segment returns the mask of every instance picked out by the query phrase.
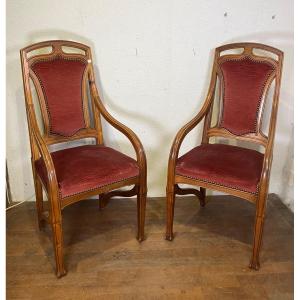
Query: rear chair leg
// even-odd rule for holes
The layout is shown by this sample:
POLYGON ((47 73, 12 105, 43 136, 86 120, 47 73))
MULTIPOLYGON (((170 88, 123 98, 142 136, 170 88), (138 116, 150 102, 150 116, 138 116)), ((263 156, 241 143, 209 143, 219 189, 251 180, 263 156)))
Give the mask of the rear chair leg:
POLYGON ((264 194, 259 196, 258 201, 256 208, 256 212, 254 230, 254 231, 253 252, 249 267, 256 270, 259 270, 260 266, 259 257, 262 241, 263 230, 265 215, 265 210, 267 195, 267 193, 264 194))
POLYGON ((43 218, 43 194, 42 185, 38 178, 36 176, 34 179, 35 192, 36 198, 36 206, 38 218, 38 222, 39 230, 42 230, 45 226, 45 221, 43 218))
POLYGON ((147 192, 145 191, 143 187, 139 187, 138 191, 137 200, 137 206, 138 224, 138 233, 137 238, 139 242, 141 242, 145 239, 144 234, 145 217, 146 199, 147 192))
POLYGON ((167 217, 166 236, 166 240, 172 241, 174 236, 173 233, 173 226, 174 212, 175 198, 175 194, 174 185, 170 186, 172 187, 167 186, 167 206, 166 204, 167 210, 167 217))
POLYGON ((99 197, 99 210, 103 210, 107 205, 108 204, 108 200, 106 196, 106 194, 100 194, 99 197))
POLYGON ((200 203, 201 207, 204 207, 206 204, 206 189, 201 187, 200 188, 200 194, 201 192, 200 203))

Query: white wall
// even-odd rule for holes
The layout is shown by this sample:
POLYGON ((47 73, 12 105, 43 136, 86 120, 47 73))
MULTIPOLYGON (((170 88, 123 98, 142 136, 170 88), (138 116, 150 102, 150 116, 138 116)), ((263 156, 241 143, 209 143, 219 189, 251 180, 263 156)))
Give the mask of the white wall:
MULTIPOLYGON (((225 43, 241 41, 252 41, 265 43, 277 47, 285 52, 284 69, 270 192, 278 193, 287 204, 293 207, 293 8, 293 1, 284 0, 246 1, 188 0, 184 1, 158 0, 98 0, 91 1, 69 0, 60 1, 18 0, 9 0, 7 4, 7 157, 13 197, 15 201, 32 198, 34 193, 31 175, 30 156, 18 49, 32 43, 50 39, 69 39, 89 44, 93 48, 98 82, 101 87, 105 104, 112 113, 136 132, 144 144, 148 160, 149 196, 163 196, 165 191, 167 159, 171 143, 178 129, 192 117, 199 110, 207 90, 212 61, 213 48, 225 43)), ((106 128, 110 143, 115 147, 130 154, 134 154, 129 144, 114 131, 106 128)), ((195 129, 181 150, 185 151, 193 146, 199 137, 200 131, 195 129)))

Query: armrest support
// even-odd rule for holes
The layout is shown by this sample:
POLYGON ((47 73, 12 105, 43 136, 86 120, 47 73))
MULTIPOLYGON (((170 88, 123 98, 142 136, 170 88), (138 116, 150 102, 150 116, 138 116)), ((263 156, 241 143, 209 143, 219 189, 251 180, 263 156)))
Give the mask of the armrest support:
POLYGON ((33 104, 29 104, 28 107, 28 117, 30 125, 30 130, 35 142, 38 149, 44 161, 47 173, 48 178, 49 190, 49 194, 57 193, 58 189, 58 184, 55 170, 52 158, 47 146, 43 138, 40 133, 36 120, 33 104))
POLYGON ((101 115, 105 118, 105 120, 122 133, 129 139, 134 148, 139 166, 143 168, 143 170, 146 170, 146 158, 144 149, 142 145, 142 144, 137 136, 131 129, 124 125, 113 117, 106 109, 102 102, 97 90, 97 88, 94 82, 91 82, 90 84, 92 96, 94 99, 96 106, 99 110, 101 115))

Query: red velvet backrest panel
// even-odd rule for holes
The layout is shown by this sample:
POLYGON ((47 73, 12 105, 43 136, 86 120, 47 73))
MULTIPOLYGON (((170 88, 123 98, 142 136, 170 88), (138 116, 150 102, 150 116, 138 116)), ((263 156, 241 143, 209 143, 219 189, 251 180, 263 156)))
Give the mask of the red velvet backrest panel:
POLYGON ((220 122, 221 127, 236 135, 242 135, 257 132, 257 125, 258 115, 265 87, 268 80, 275 68, 271 63, 264 61, 256 60, 249 56, 244 56, 240 58, 230 58, 219 61, 219 66, 221 73, 223 89, 223 104, 220 122))
POLYGON ((68 58, 58 56, 56 57, 47 59, 39 60, 32 64, 31 68, 37 77, 43 90, 47 110, 49 119, 50 134, 55 134, 63 136, 72 136, 82 128, 86 128, 84 116, 82 88, 84 73, 87 63, 84 59, 68 58))

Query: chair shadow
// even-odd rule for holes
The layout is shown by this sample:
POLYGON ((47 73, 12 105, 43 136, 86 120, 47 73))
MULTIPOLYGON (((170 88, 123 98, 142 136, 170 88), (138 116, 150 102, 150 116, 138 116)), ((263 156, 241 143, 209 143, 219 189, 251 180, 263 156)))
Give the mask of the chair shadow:
MULTIPOLYGON (((174 229, 175 237, 181 233, 176 227, 180 229, 185 228, 190 232, 193 231, 193 238, 217 237, 224 238, 230 240, 230 243, 243 243, 249 250, 249 258, 252 249, 255 212, 255 205, 245 200, 235 197, 227 195, 222 195, 218 196, 208 196, 208 203, 204 208, 200 208, 197 197, 177 197, 175 208, 174 229)), ((275 194, 269 194, 266 211, 261 258, 261 263, 276 261, 285 261, 293 259, 293 237, 294 237, 292 220, 293 215, 275 194)))
POLYGON ((232 196, 222 195, 216 195, 212 196, 207 196, 207 203, 204 208, 200 207, 199 201, 195 196, 181 197, 176 197, 174 224, 174 233, 176 237, 176 224, 187 226, 192 226, 192 227, 205 232, 210 236, 211 234, 224 237, 250 245, 252 243, 253 233, 252 229, 253 227, 255 212, 255 206, 247 201, 232 196), (176 216, 176 212, 181 210, 185 211, 185 213, 181 213, 176 216), (235 218, 231 216, 239 216, 235 218), (191 200, 193 204, 191 206, 191 200), (216 213, 217 211, 221 213, 216 213))
MULTIPOLYGON (((154 199, 149 198, 147 202, 145 231, 147 240, 140 244, 136 239, 137 228, 136 219, 136 198, 119 198, 112 199, 104 210, 98 211, 98 200, 80 201, 65 209, 63 213, 64 255, 67 270, 75 273, 78 268, 83 271, 93 268, 102 268, 130 256, 132 249, 143 251, 152 238, 153 234, 161 234, 161 239, 165 238, 165 198, 154 199), (98 262, 94 267, 95 257, 98 262)), ((191 234, 193 239, 201 241, 201 239, 212 238, 215 242, 218 238, 229 240, 229 244, 244 244, 244 250, 249 248, 249 256, 252 248, 255 206, 247 201, 235 197, 227 196, 208 196, 208 203, 204 208, 200 208, 198 199, 194 197, 176 197, 174 227, 175 239, 170 245, 176 249, 176 240, 191 234)), ((281 203, 276 203, 272 200, 269 204, 267 210, 264 237, 265 244, 262 249, 262 262, 275 260, 282 261, 292 258, 293 252, 293 234, 292 225, 287 223, 282 216, 287 209, 281 203), (279 242, 284 239, 285 244, 279 242)), ((48 225, 43 232, 37 232, 41 246, 51 266, 55 269, 55 264, 51 229, 48 225)), ((36 219, 32 217, 32 222, 36 219)))
MULTIPOLYGON (((118 258, 120 251, 126 252, 125 248, 128 242, 136 242, 137 246, 139 243, 136 239, 137 230, 136 213, 136 200, 122 199, 122 201, 116 201, 112 200, 104 210, 99 211, 97 200, 86 199, 76 203, 64 209, 63 214, 64 261, 68 271, 75 271, 79 266, 87 267, 90 259, 95 256, 99 256, 99 267, 106 263, 118 258), (132 217, 124 219, 120 215, 120 209, 116 210, 116 205, 120 206, 123 201, 124 213, 132 217), (124 243, 124 247, 120 246, 124 243)), ((53 239, 51 226, 47 224, 43 230, 39 231, 37 225, 33 224, 35 228, 41 247, 54 271, 55 269, 55 260, 52 239, 53 239)), ((35 218, 31 218, 34 223, 35 218)))

